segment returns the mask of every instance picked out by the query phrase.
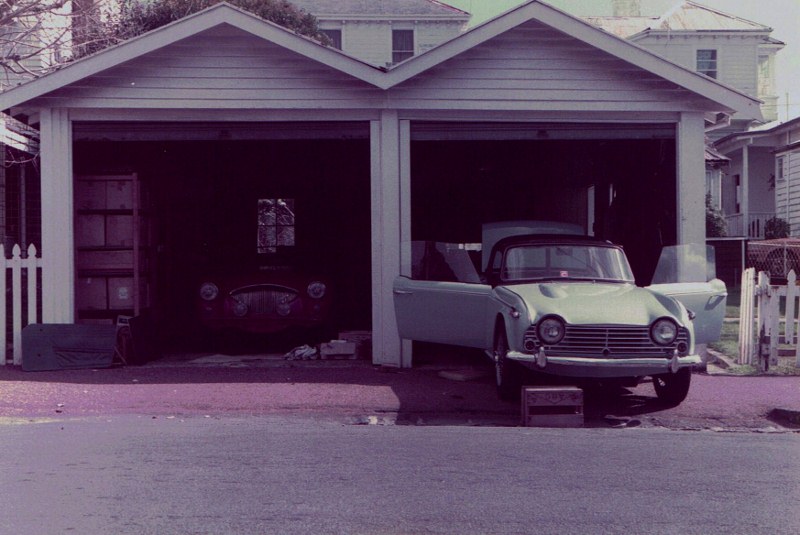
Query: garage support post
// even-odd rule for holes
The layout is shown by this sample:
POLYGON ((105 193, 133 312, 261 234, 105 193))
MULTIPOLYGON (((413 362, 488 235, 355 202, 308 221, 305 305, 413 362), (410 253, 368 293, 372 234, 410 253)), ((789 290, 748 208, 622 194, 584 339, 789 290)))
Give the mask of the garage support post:
POLYGON ((372 233, 372 306, 373 364, 402 367, 411 367, 411 351, 410 342, 401 341, 397 329, 393 299, 393 283, 410 256, 410 217, 408 212, 410 187, 409 180, 410 130, 408 121, 400 121, 395 110, 383 110, 380 119, 372 122, 370 128, 371 147, 372 233))
POLYGON ((682 113, 677 128, 677 161, 676 165, 677 175, 677 228, 678 244, 687 244, 691 243, 704 244, 706 239, 705 226, 705 161, 704 157, 705 145, 704 118, 702 113, 682 113))
POLYGON ((73 213, 73 198, 72 131, 68 111, 63 109, 42 109, 40 117, 40 127, 42 236, 42 319, 44 323, 73 323, 75 319, 74 295, 75 281, 73 213))

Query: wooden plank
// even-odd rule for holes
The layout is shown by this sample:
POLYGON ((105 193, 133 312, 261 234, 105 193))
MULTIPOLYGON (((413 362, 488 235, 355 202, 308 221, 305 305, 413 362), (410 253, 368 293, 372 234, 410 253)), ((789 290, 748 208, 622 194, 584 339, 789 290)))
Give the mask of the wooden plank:
POLYGON ((795 303, 797 296, 797 282, 796 284, 797 275, 794 270, 791 270, 787 276, 785 316, 785 338, 787 344, 794 344, 795 328, 795 303))

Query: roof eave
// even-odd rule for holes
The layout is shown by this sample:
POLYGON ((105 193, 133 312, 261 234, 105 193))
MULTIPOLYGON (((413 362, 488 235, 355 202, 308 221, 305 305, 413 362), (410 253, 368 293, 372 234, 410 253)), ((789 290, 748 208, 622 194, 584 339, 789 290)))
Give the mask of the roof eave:
POLYGON ((376 86, 380 84, 383 70, 339 51, 325 46, 310 38, 302 36, 271 22, 266 21, 226 3, 221 3, 83 58, 45 75, 0 93, 0 110, 8 109, 115 66, 215 27, 226 24, 260 37, 267 38, 272 42, 376 86))
POLYGON ((660 76, 688 90, 698 94, 720 105, 718 109, 708 111, 742 114, 737 119, 764 120, 760 109, 761 101, 737 90, 666 59, 624 38, 619 37, 594 26, 588 22, 535 0, 531 0, 423 54, 413 57, 389 70, 381 87, 390 88, 463 52, 498 35, 530 20, 536 20, 583 42, 660 76))

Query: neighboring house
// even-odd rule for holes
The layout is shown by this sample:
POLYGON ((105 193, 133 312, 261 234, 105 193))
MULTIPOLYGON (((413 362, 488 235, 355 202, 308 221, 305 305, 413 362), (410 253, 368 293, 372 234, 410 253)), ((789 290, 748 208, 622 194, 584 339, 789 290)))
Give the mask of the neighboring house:
MULTIPOLYGON (((75 323, 79 272, 75 245, 82 239, 103 239, 102 223, 84 225, 76 236, 79 194, 75 176, 134 174, 149 189, 153 286, 150 300, 165 329, 193 304, 181 290, 197 273, 193 256, 204 243, 198 225, 222 227, 234 219, 257 223, 256 197, 242 198, 242 192, 294 199, 298 241, 312 242, 314 267, 329 269, 342 298, 367 319, 342 327, 372 331, 374 364, 411 366, 411 346, 398 337, 393 302, 393 281, 411 270, 412 241, 434 239, 465 243, 479 242, 481 224, 496 220, 555 219, 580 225, 589 233, 624 244, 638 280, 649 282, 661 245, 704 242, 704 138, 707 125, 727 116, 762 121, 759 100, 538 1, 532 1, 390 68, 374 66, 225 4, 219 5, 72 63, 45 76, 0 94, 0 109, 41 131, 41 306, 44 323, 75 323)), ((230 239, 256 245, 256 240, 234 235, 230 239)))
POLYGON ((722 186, 722 207, 729 222, 729 235, 756 238, 764 238, 764 224, 773 216, 789 222, 792 236, 800 236, 800 117, 784 123, 772 123, 743 132, 731 134, 717 141, 715 147, 730 158, 731 162, 726 171, 722 186))
MULTIPOLYGON (((658 17, 645 17, 636 15, 639 11, 638 2, 634 0, 613 3, 617 14, 611 17, 584 17, 588 22, 646 48, 668 59, 762 100, 762 113, 766 123, 777 119, 777 99, 775 80, 775 54, 786 45, 771 37, 772 28, 689 1, 677 2, 673 8, 658 17)), ((712 140, 749 127, 749 121, 734 118, 727 127, 708 132, 712 140)))
MULTIPOLYGON (((639 2, 635 0, 614 1, 615 17, 584 17, 587 21, 678 63, 744 92, 762 101, 762 112, 765 122, 776 121, 778 116, 775 77, 775 55, 786 45, 771 37, 772 28, 689 1, 677 3, 672 9, 658 17, 639 17, 639 2)), ((765 222, 775 215, 776 204, 774 188, 770 180, 776 162, 767 149, 753 151, 743 157, 741 145, 726 143, 706 147, 706 192, 711 195, 714 207, 722 211, 728 223, 727 236, 763 237, 765 222)), ((734 117, 708 128, 707 140, 711 145, 715 140, 728 139, 764 123, 734 117)))
POLYGON ((458 35, 465 29, 470 17, 467 13, 436 0, 290 0, 293 4, 316 17, 322 32, 331 40, 332 46, 352 56, 377 66, 389 66, 429 50, 458 35))

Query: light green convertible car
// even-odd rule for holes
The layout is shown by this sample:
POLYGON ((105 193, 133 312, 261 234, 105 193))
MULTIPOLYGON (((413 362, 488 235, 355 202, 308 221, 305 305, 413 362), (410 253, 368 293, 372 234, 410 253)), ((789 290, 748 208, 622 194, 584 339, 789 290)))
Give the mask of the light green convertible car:
POLYGON ((696 347, 719 339, 727 294, 725 284, 714 277, 714 268, 705 246, 676 246, 665 249, 650 287, 637 287, 622 247, 582 235, 581 227, 568 224, 529 221, 485 225, 482 246, 418 242, 413 245, 414 266, 412 277, 399 277, 394 284, 396 317, 401 338, 484 349, 495 365, 498 394, 505 399, 517 398, 523 383, 525 368, 562 379, 565 384, 590 380, 616 381, 632 386, 651 376, 658 398, 675 405, 684 400, 690 388, 692 367, 702 362, 696 347), (482 268, 480 276, 474 265, 479 263, 482 268))

